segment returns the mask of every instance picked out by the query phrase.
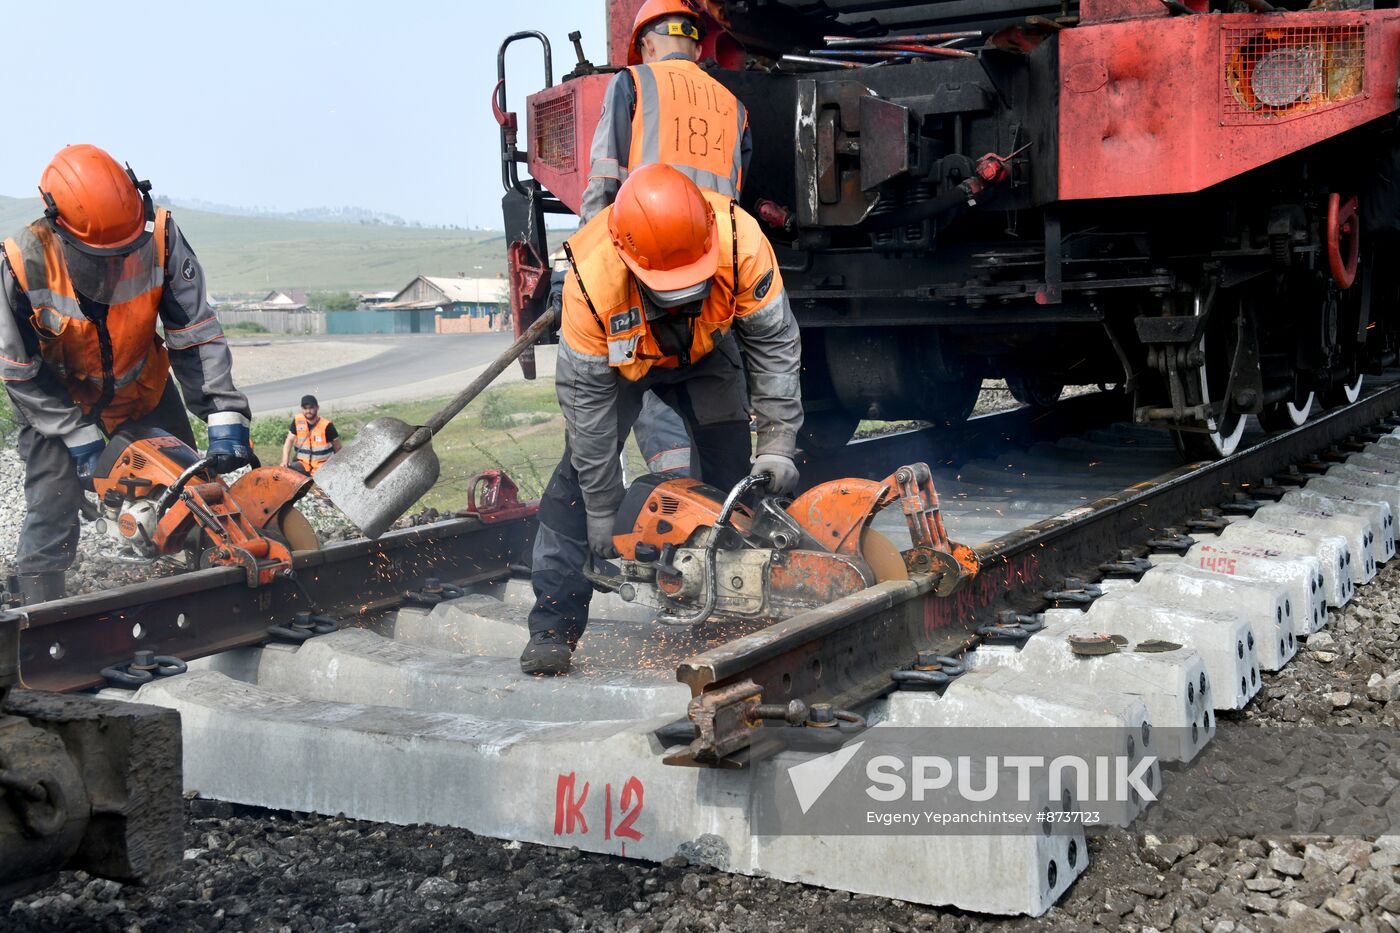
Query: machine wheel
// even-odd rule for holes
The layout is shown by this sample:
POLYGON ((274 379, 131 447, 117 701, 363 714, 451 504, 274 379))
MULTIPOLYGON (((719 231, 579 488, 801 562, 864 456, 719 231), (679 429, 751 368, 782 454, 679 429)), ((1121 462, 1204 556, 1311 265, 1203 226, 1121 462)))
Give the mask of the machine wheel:
POLYGON ((1047 378, 1028 374, 1021 374, 1013 376, 1007 376, 1005 380, 1010 393, 1015 400, 1023 405, 1037 409, 1048 409, 1056 404, 1064 390, 1064 385, 1047 378))
POLYGON ((1322 398, 1323 404, 1329 407, 1341 407, 1355 403, 1360 396, 1365 376, 1357 373, 1353 378, 1349 377, 1348 381, 1343 383, 1335 383, 1323 392, 1322 398))
MULTIPOLYGON (((1194 377, 1201 402, 1207 404, 1219 403, 1225 395, 1234 354, 1234 315, 1221 316, 1217 313, 1202 336, 1199 348, 1204 359, 1194 377)), ((1222 415, 1208 417, 1203 426, 1207 430, 1173 431, 1173 439, 1178 452, 1188 461, 1221 459, 1234 453, 1238 447, 1246 426, 1247 416, 1230 410, 1226 405, 1222 415)), ((1202 304, 1199 294, 1195 301, 1195 314, 1202 314, 1202 304)))
POLYGON ((1312 411, 1316 397, 1314 392, 1308 392, 1301 402, 1288 400, 1266 406, 1259 416, 1261 427, 1270 432, 1288 430, 1300 426, 1306 422, 1312 411))

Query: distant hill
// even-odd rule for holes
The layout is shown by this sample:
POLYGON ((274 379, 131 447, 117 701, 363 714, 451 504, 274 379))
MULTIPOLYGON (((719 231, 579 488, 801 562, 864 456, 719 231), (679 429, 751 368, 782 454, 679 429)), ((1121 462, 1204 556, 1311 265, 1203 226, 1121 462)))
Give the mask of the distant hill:
MULTIPOLYGON (((211 291, 221 296, 264 292, 276 287, 321 291, 398 289, 419 274, 451 276, 461 272, 470 277, 488 277, 505 272, 505 245, 502 233, 405 227, 368 223, 336 223, 252 216, 238 216, 176 208, 171 210, 203 263, 211 291)), ((41 214, 40 200, 0 197, 0 229, 5 236, 41 214)))
POLYGON ((175 198, 165 199, 161 198, 157 201, 172 209, 199 211, 227 215, 306 221, 316 221, 333 223, 374 224, 422 227, 422 224, 412 223, 397 215, 354 206, 334 207, 317 207, 288 211, 243 207, 197 199, 175 198))

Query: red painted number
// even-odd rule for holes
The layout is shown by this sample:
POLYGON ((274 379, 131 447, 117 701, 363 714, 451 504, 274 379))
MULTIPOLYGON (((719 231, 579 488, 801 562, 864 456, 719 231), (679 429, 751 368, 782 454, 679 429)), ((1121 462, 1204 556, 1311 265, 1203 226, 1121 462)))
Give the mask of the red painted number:
MULTIPOLYGON (((605 784, 603 799, 603 828, 605 840, 620 839, 640 841, 644 835, 635 826, 644 808, 644 784, 635 776, 630 776, 623 784, 614 804, 613 784, 605 784)), ((590 786, 587 782, 579 782, 574 772, 557 776, 555 794, 554 835, 587 835, 590 829, 584 813, 590 786)))

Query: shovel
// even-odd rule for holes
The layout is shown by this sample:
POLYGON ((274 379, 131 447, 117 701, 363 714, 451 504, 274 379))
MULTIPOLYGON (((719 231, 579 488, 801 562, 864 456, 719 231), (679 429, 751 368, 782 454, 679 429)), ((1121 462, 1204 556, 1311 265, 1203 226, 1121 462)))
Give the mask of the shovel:
POLYGON ((370 539, 378 538, 437 482, 441 465, 430 443, 433 436, 478 396, 497 376, 547 332, 557 318, 557 311, 552 309, 543 315, 482 373, 423 425, 414 427, 401 420, 387 417, 374 419, 362 427, 355 438, 316 472, 316 484, 350 521, 370 539))

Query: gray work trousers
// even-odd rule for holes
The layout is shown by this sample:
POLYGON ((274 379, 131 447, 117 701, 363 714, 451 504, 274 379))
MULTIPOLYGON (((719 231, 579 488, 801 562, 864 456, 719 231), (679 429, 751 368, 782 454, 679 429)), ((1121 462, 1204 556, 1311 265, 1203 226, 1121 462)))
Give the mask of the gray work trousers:
MULTIPOLYGON (((27 574, 66 571, 74 561, 79 535, 79 507, 84 491, 76 475, 75 462, 62 440, 41 435, 29 425, 19 407, 15 406, 19 430, 18 451, 25 466, 25 497, 27 510, 17 549, 16 573, 27 574)), ((193 447, 195 442, 179 392, 173 380, 169 380, 161 399, 152 412, 127 424, 158 428, 168 432, 193 447)))
MULTIPOLYGON (((731 334, 703 359, 680 370, 655 370, 641 383, 624 383, 619 390, 617 435, 621 445, 643 406, 643 395, 649 388, 659 396, 659 402, 681 417, 700 464, 700 480, 727 490, 749 471, 752 445, 748 419, 744 372, 736 343, 731 334)), ((589 558, 584 497, 568 444, 541 498, 539 525, 532 555, 532 585, 537 600, 527 619, 531 635, 551 634, 557 640, 577 643, 587 625, 592 586, 582 574, 589 558)))
POLYGON ((690 477, 698 472, 698 464, 694 463, 690 437, 684 419, 655 392, 647 392, 633 427, 639 449, 651 473, 662 474, 672 478, 690 477))

